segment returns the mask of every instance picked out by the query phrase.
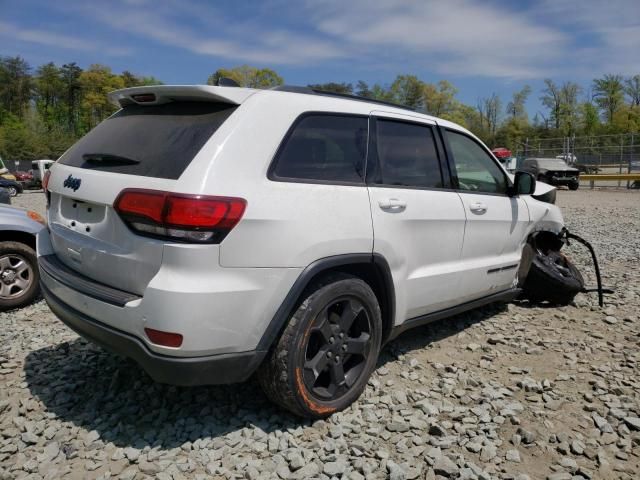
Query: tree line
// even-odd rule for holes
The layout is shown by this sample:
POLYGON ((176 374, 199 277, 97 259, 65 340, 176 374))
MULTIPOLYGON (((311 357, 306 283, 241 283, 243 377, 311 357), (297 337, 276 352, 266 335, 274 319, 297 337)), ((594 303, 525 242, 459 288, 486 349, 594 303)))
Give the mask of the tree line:
MULTIPOLYGON (((543 108, 530 117, 525 106, 533 91, 527 84, 506 100, 494 93, 477 99, 475 105, 466 104, 457 99, 458 89, 446 79, 435 83, 425 82, 413 74, 398 75, 389 85, 371 84, 361 80, 354 83, 336 82, 308 85, 313 88, 401 104, 422 112, 459 123, 475 133, 491 147, 503 146, 515 150, 525 141, 564 136, 634 133, 640 131, 640 74, 626 78, 608 73, 585 87, 569 80, 559 83, 546 78, 542 91, 537 92, 543 108)), ((106 94, 113 90, 134 86, 162 84, 157 78, 136 75, 128 71, 114 73, 109 66, 95 64, 84 70, 74 63, 58 66, 51 62, 33 69, 22 57, 0 57, 0 156, 6 160, 56 158, 79 138, 116 110, 115 106, 108 102, 106 94)), ((254 88, 270 88, 284 84, 284 80, 274 69, 245 66, 218 69, 207 78, 207 84, 217 85, 221 78, 230 78, 242 86, 254 88)))

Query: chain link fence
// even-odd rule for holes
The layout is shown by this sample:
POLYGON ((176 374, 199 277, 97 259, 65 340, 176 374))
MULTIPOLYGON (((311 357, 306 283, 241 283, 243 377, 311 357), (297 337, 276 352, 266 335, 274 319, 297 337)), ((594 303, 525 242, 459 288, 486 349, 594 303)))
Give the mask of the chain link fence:
MULTIPOLYGON (((517 147, 516 154, 520 164, 525 158, 562 158, 569 164, 578 168, 585 173, 611 174, 640 173, 640 134, 615 134, 616 135, 580 136, 563 137, 540 139, 527 139, 517 147)), ((631 187, 630 182, 619 182, 605 186, 624 186, 631 187)))

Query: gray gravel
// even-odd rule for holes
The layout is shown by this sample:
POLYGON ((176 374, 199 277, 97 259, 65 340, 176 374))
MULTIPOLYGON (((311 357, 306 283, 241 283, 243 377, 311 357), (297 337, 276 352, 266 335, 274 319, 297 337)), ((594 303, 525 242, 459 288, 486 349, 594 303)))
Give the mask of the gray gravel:
MULTIPOLYGON (((580 191, 558 193, 569 227, 593 242, 599 253, 606 284, 617 289, 601 310, 594 294, 578 296, 573 306, 558 308, 535 306, 522 302, 484 308, 405 334, 387 347, 362 398, 349 409, 322 422, 300 421, 268 403, 254 383, 224 387, 178 388, 153 383, 135 364, 110 354, 82 340, 56 320, 43 302, 0 316, 0 478, 61 478, 178 479, 187 478, 304 479, 309 478, 390 479, 532 479, 637 478, 640 470, 640 381, 638 374, 640 283, 640 195, 636 192, 580 191)), ((593 281, 585 249, 574 244, 568 250, 589 281, 593 281)), ((29 192, 13 203, 42 210, 43 195, 29 192)))

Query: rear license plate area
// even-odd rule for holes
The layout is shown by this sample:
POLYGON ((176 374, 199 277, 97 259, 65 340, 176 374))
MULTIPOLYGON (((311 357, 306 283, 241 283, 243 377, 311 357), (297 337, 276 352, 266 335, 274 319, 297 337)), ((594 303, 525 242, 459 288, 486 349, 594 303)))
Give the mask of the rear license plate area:
POLYGON ((91 231, 105 221, 106 210, 104 206, 88 202, 65 197, 62 197, 60 204, 60 216, 63 224, 70 229, 87 234, 91 233, 91 231))

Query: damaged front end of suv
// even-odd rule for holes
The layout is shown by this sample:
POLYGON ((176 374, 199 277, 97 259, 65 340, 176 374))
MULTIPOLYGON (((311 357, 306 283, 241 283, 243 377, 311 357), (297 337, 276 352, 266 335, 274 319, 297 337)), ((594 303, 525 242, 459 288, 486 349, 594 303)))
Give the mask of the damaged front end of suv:
POLYGON ((610 289, 603 288, 598 261, 594 249, 590 243, 567 229, 559 208, 555 206, 556 196, 556 188, 543 182, 537 182, 535 192, 530 196, 538 202, 528 202, 531 219, 536 228, 529 236, 523 250, 522 258, 518 274, 519 286, 523 291, 523 296, 531 301, 538 302, 548 302, 561 305, 568 305, 578 293, 598 292, 599 305, 603 306, 603 293, 613 293, 610 289), (570 244, 570 240, 575 240, 583 245, 589 250, 594 266, 598 287, 591 288, 585 287, 583 276, 573 263, 560 249, 570 244))

